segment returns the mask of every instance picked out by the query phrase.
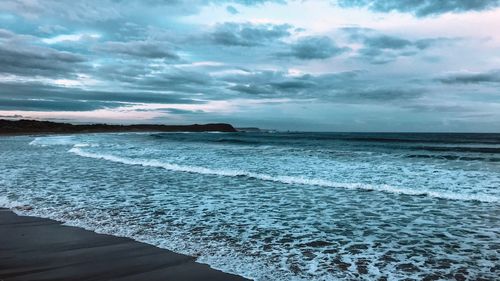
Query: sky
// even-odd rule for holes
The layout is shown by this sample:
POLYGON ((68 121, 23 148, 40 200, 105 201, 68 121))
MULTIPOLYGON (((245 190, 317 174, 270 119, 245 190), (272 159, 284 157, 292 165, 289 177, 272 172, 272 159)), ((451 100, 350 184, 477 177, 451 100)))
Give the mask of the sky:
POLYGON ((227 122, 239 127, 255 127, 283 130, 314 131, 397 131, 430 132, 500 132, 500 0, 153 0, 1 0, 0 5, 0 118, 27 118, 70 122, 145 123, 181 124, 227 122))

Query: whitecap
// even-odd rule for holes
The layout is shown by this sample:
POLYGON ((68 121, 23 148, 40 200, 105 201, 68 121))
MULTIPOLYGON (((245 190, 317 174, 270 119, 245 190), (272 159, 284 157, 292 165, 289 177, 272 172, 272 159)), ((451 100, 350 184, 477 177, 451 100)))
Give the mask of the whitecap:
POLYGON ((75 143, 72 136, 51 136, 49 137, 37 137, 28 144, 30 145, 43 147, 57 145, 74 145, 75 143))
POLYGON ((193 173, 207 175, 234 177, 244 177, 267 181, 289 184, 307 185, 355 190, 359 190, 376 191, 388 193, 415 196, 427 196, 442 199, 468 201, 491 202, 499 202, 500 200, 497 196, 479 193, 475 194, 460 194, 452 192, 435 191, 422 189, 414 189, 403 187, 398 187, 385 184, 376 185, 363 183, 357 183, 335 182, 330 180, 300 177, 295 176, 273 175, 264 174, 241 170, 221 169, 213 169, 199 166, 181 165, 154 160, 139 159, 135 159, 107 154, 102 154, 84 151, 75 146, 67 151, 83 157, 99 159, 130 165, 138 165, 146 167, 153 167, 162 168, 171 171, 193 173))

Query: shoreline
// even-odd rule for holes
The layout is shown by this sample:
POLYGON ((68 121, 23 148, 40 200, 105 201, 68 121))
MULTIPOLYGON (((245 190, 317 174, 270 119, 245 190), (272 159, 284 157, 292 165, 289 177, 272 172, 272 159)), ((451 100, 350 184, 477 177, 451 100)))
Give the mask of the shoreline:
POLYGON ((48 121, 26 120, 25 119, 14 121, 12 120, 0 119, 0 135, 14 134, 61 133, 87 133, 140 132, 149 131, 172 132, 238 132, 232 125, 225 123, 192 124, 190 125, 174 125, 152 124, 132 124, 128 125, 106 124, 81 124, 61 123, 48 121))
POLYGON ((7 208, 0 208, 0 264, 0 280, 96 280, 149 280, 203 280, 214 281, 218 280, 241 281, 250 280, 240 276, 223 272, 212 268, 208 265, 195 262, 196 258, 160 248, 128 238, 97 233, 77 227, 64 225, 60 222, 50 219, 19 215, 7 208))

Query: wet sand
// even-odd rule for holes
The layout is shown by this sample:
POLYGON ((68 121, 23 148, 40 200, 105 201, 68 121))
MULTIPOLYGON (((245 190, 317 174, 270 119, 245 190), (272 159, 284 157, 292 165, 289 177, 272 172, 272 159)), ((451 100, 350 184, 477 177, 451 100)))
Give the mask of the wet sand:
POLYGON ((13 280, 50 280, 54 281, 61 280, 146 280, 150 281, 159 280, 173 280, 177 281, 188 280, 248 280, 241 277, 225 273, 211 268, 207 265, 196 263, 195 258, 183 255, 125 238, 99 234, 75 227, 65 226, 55 220, 23 216, 19 216, 7 209, 0 209, 0 280, 6 281, 13 280))

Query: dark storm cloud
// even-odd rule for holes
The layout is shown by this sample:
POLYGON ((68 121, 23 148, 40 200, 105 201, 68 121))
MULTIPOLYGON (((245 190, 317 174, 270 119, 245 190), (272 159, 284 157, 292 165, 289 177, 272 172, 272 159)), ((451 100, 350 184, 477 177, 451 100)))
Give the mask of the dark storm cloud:
POLYGON ((0 30, 0 73, 27 76, 40 75, 38 76, 57 77, 66 76, 77 71, 83 67, 82 63, 87 60, 81 55, 34 44, 36 39, 30 36, 18 35, 6 30, 0 30))
POLYGON ((66 76, 68 72, 72 72, 78 67, 76 64, 86 61, 83 57, 73 54, 48 48, 38 47, 33 47, 13 48, 12 46, 0 45, 0 73, 4 73, 26 76, 37 75, 55 77, 66 76))
POLYGON ((117 42, 110 42, 108 41, 97 47, 96 46, 96 50, 101 51, 107 52, 113 54, 121 54, 135 57, 144 58, 158 59, 159 58, 172 59, 174 60, 179 59, 179 56, 173 51, 171 45, 165 42, 153 41, 139 41, 117 42))
POLYGON ((291 51, 277 54, 280 56, 288 56, 293 57, 304 60, 321 59, 326 59, 340 54, 348 50, 348 48, 342 47, 337 46, 329 37, 323 36, 309 36, 300 38, 294 43, 290 45, 291 51))
POLYGON ((458 13, 472 11, 481 11, 495 8, 500 6, 500 0, 338 0, 337 3, 342 7, 366 7, 371 10, 379 12, 390 12, 394 11, 414 14, 419 17, 422 17, 447 13, 458 13))
POLYGON ((227 22, 222 24, 218 24, 213 32, 210 36, 214 43, 229 46, 240 46, 249 47, 262 45, 266 43, 281 39, 290 35, 289 30, 293 27, 287 24, 278 25, 268 24, 235 23, 227 22))
POLYGON ((6 99, 0 96, 0 110, 15 110, 38 111, 86 111, 99 109, 110 108, 116 107, 122 105, 119 103, 99 102, 95 101, 93 102, 89 102, 85 100, 46 100, 10 99, 6 99))
POLYGON ((478 73, 459 73, 447 75, 448 76, 438 78, 438 82, 439 81, 445 84, 470 84, 493 83, 500 83, 500 70, 493 70, 488 72, 478 73))
POLYGON ((190 99, 177 94, 167 93, 159 93, 144 91, 124 91, 95 91, 72 88, 51 86, 39 83, 0 83, 0 104, 5 109, 20 109, 20 107, 25 110, 57 110, 74 111, 89 110, 122 106, 129 104, 140 103, 190 104, 198 104, 203 102, 190 99))
POLYGON ((347 34, 350 41, 357 43, 360 43, 364 46, 358 50, 358 58, 373 64, 383 64, 392 62, 396 60, 400 57, 407 57, 417 55, 430 48, 442 44, 449 44, 461 39, 459 38, 446 38, 442 37, 434 38, 427 38, 415 40, 411 40, 396 36, 381 34, 372 29, 362 28, 348 27, 340 29, 347 34))

